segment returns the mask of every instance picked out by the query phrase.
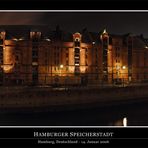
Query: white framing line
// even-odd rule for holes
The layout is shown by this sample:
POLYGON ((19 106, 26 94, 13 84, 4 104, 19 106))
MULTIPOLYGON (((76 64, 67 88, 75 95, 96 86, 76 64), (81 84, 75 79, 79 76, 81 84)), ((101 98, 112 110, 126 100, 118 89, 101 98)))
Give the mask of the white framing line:
POLYGON ((107 129, 112 128, 138 128, 136 127, 141 128, 148 128, 148 126, 126 126, 128 127, 120 126, 0 126, 0 128, 103 128, 107 129))
MULTIPOLYGON (((148 10, 0 10, 0 14, 2 12, 18 12, 16 13, 23 12, 31 12, 29 13, 35 12, 39 13, 42 12, 46 13, 51 12, 58 12, 56 13, 61 12, 81 12, 79 13, 88 12, 92 13, 99 12, 125 12, 123 13, 128 12, 140 12, 138 13, 148 12, 148 10)), ((0 126, 0 128, 107 128, 105 129, 114 128, 138 128, 136 127, 141 128, 148 128, 148 126, 125 126, 127 127, 121 126, 0 126)))
POLYGON ((74 140, 81 139, 85 139, 89 138, 90 140, 94 139, 98 140, 104 140, 102 139, 110 140, 114 139, 119 140, 124 139, 125 140, 126 139, 131 140, 135 139, 134 140, 148 139, 148 138, 110 138, 108 137, 104 138, 100 137, 102 138, 99 137, 101 139, 98 139, 98 137, 75 137, 74 138, 70 137, 65 138, 63 137, 46 137, 48 138, 44 137, 43 138, 41 137, 36 137, 34 138, 0 138, 0 140, 9 139, 17 140, 32 139, 40 140, 44 139, 45 140, 46 139, 47 140, 51 139, 49 140, 55 139, 53 140, 60 139, 72 140, 76 139, 74 140))
POLYGON ((0 10, 0 12, 148 12, 148 10, 0 10))

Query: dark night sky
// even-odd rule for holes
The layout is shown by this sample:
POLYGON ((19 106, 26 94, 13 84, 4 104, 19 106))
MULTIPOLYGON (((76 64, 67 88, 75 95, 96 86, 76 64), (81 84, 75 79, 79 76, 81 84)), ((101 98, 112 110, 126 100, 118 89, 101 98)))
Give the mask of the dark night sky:
POLYGON ((88 30, 93 32, 98 32, 106 28, 109 33, 117 34, 132 33, 138 35, 142 34, 145 36, 144 37, 148 38, 148 12, 141 13, 141 12, 126 13, 116 12, 115 13, 111 12, 105 12, 107 13, 99 12, 81 12, 83 13, 77 12, 72 12, 74 13, 66 12, 67 13, 61 12, 1 12, 0 15, 0 25, 40 25, 44 24, 49 25, 51 29, 55 29, 56 24, 57 25, 61 25, 61 29, 66 30, 72 32, 80 31, 84 28, 87 27, 88 30))

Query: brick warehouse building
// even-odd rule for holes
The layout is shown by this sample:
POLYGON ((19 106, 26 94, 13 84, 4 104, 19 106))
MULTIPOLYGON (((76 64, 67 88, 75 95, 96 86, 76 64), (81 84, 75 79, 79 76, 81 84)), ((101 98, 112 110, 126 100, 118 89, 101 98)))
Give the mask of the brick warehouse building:
POLYGON ((3 85, 28 85, 32 84, 37 85, 47 85, 60 84, 64 85, 87 84, 94 84, 109 83, 111 84, 116 81, 133 82, 143 82, 148 80, 148 43, 146 39, 144 39, 142 35, 138 36, 133 34, 117 35, 110 34, 105 30, 98 33, 90 32, 86 29, 72 34, 68 32, 61 30, 59 26, 56 27, 55 31, 51 31, 48 26, 28 26, 0 26, 0 84, 3 85))

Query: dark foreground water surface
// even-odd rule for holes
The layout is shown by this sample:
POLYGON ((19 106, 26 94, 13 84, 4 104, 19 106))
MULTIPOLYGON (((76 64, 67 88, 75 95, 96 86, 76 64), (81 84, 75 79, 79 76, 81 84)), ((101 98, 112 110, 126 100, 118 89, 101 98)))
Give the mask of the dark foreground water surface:
POLYGON ((95 105, 95 106, 78 108, 66 109, 66 106, 61 109, 45 110, 45 108, 42 110, 41 108, 39 111, 35 109, 23 111, 17 110, 12 109, 14 110, 9 109, 8 112, 1 111, 0 116, 0 125, 3 126, 10 125, 23 126, 21 125, 28 126, 106 126, 123 125, 122 122, 123 118, 127 117, 127 125, 134 126, 147 126, 148 124, 148 103, 147 99, 143 100, 141 98, 141 101, 135 102, 126 103, 110 105, 100 106, 95 105))

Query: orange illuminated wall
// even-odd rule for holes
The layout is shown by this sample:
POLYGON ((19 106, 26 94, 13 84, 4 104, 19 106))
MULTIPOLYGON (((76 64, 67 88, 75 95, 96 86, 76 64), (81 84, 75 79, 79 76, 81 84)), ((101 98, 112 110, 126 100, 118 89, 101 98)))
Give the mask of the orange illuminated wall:
POLYGON ((5 45, 3 49, 3 69, 4 73, 9 73, 13 72, 13 69, 15 61, 15 57, 14 53, 15 49, 15 42, 17 41, 9 40, 5 40, 5 45))

